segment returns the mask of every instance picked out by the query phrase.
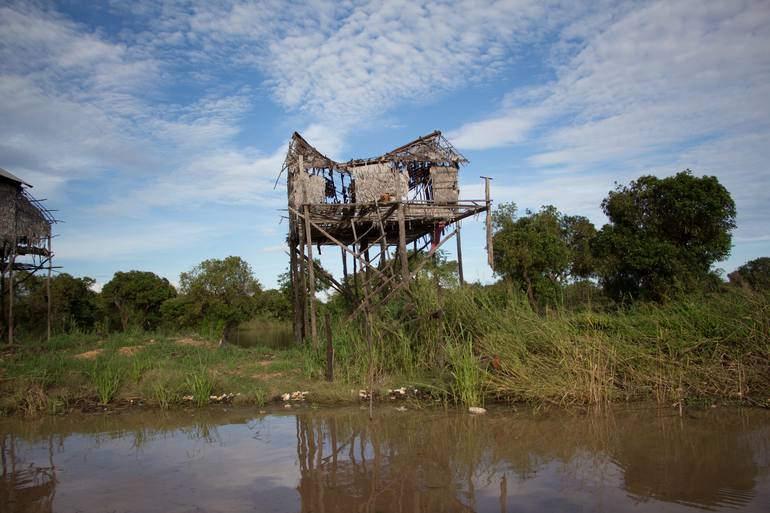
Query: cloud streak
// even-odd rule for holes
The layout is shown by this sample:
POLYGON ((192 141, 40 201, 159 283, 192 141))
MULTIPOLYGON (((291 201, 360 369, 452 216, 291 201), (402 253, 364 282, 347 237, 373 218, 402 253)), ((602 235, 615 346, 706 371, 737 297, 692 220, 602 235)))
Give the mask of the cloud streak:
MULTIPOLYGON (((770 174, 765 163, 770 159, 770 54, 770 4, 756 1, 728 2, 679 1, 621 5, 601 18, 579 18, 559 34, 553 65, 556 79, 534 89, 512 92, 497 113, 486 119, 466 123, 449 135, 462 149, 486 149, 525 143, 534 148, 527 159, 534 173, 547 179, 535 187, 550 193, 545 195, 532 189, 518 199, 540 197, 559 206, 574 203, 576 180, 602 184, 603 194, 593 197, 594 207, 587 213, 596 215, 599 202, 615 180, 625 182, 645 172, 666 175, 688 167, 698 174, 716 174, 738 201, 739 237, 767 235, 770 222, 767 208, 770 174), (557 179, 543 174, 561 171, 562 177, 557 179)), ((579 194, 594 194, 584 187, 578 187, 579 194)))

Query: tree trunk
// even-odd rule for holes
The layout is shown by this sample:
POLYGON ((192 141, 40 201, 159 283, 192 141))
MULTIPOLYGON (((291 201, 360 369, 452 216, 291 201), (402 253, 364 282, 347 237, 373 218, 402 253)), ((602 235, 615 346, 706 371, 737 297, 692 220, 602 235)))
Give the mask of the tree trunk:
POLYGON ((526 269, 523 274, 526 283, 527 289, 527 293, 528 299, 533 311, 537 311, 537 305, 534 294, 532 283, 526 271, 526 269))

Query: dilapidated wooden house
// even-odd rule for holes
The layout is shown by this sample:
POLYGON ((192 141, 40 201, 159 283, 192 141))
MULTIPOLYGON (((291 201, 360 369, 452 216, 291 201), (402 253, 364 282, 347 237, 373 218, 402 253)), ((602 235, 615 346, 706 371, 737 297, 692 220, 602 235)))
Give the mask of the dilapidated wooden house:
POLYGON ((341 293, 351 296, 348 260, 352 261, 352 275, 363 273, 367 282, 355 313, 385 302, 392 293, 405 286, 420 268, 409 259, 423 252, 423 256, 432 256, 440 246, 456 235, 458 242, 458 262, 462 280, 462 260, 459 239, 459 220, 489 211, 490 202, 488 185, 486 199, 460 200, 458 181, 459 169, 468 162, 439 132, 435 131, 377 157, 338 162, 322 154, 297 133, 293 134, 282 171, 287 173, 290 263, 295 305, 295 339, 311 338, 316 342, 315 296, 314 281, 317 274, 341 293), (344 276, 339 281, 313 261, 313 246, 336 246, 341 250, 344 276), (409 244, 414 248, 411 254, 406 251, 409 244))
MULTIPOLYGON (((47 270, 49 289, 53 254, 51 247, 51 227, 56 221, 51 212, 27 191, 32 186, 4 169, 0 168, 0 308, 3 331, 9 343, 13 341, 13 308, 14 290, 18 283, 13 274, 22 272, 21 279, 42 270, 47 270)), ((50 290, 48 296, 50 320, 50 290)), ((50 322, 48 331, 50 336, 50 322)))

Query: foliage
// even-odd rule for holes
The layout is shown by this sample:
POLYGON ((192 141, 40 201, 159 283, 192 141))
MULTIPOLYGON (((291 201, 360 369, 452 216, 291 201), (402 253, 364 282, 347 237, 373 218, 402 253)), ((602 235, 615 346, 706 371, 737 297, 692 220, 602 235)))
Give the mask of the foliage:
MULTIPOLYGON (((291 278, 291 272, 287 265, 286 270, 277 276, 278 289, 267 291, 269 294, 261 303, 259 309, 261 315, 270 316, 274 318, 288 320, 292 318, 294 305, 294 291, 291 278), (277 291, 281 294, 280 298, 275 294, 277 291)), ((325 291, 330 288, 329 284, 321 277, 321 273, 315 271, 314 276, 315 289, 317 293, 325 291)), ((309 275, 307 266, 302 268, 305 274, 305 283, 309 283, 309 275)), ((321 268, 321 263, 318 258, 314 258, 317 268, 321 268)))
MULTIPOLYGON (((65 333, 89 331, 94 327, 99 315, 98 295, 92 289, 95 281, 90 277, 76 278, 65 272, 51 278, 51 325, 53 333, 65 333)), ((46 286, 46 277, 24 273, 18 273, 16 277, 18 284, 15 288, 15 302, 17 306, 15 318, 17 332, 28 335, 43 336, 45 332, 47 309, 46 286)))
POLYGON ((770 257, 760 257, 744 264, 735 271, 729 275, 730 281, 735 284, 740 286, 747 285, 752 289, 758 291, 765 291, 770 290, 770 257))
POLYGON ((407 252, 411 269, 422 266, 418 274, 421 277, 434 282, 438 281, 440 286, 446 288, 455 286, 459 283, 458 264, 455 260, 448 260, 447 252, 439 248, 429 260, 425 253, 417 253, 416 255, 412 249, 407 252))
POLYGON ((735 226, 735 205, 729 193, 714 176, 696 177, 688 170, 663 179, 652 176, 643 176, 626 186, 619 186, 602 202, 602 207, 611 222, 602 228, 595 240, 594 249, 601 262, 601 280, 608 294, 618 299, 626 297, 659 300, 677 291, 693 290, 707 277, 711 264, 728 256, 731 245, 731 231, 735 226))
POLYGON ((124 332, 131 327, 137 327, 143 329, 155 329, 160 323, 162 318, 161 313, 161 306, 163 302, 176 296, 176 291, 166 278, 162 278, 152 272, 134 271, 127 272, 116 272, 112 279, 104 285, 101 295, 105 308, 111 317, 116 315, 124 332))
POLYGON ((563 283, 568 280, 589 277, 593 274, 594 262, 590 249, 591 241, 595 235, 595 228, 587 218, 579 216, 566 216, 552 206, 545 206, 538 212, 526 211, 523 217, 517 217, 517 209, 514 203, 501 204, 493 215, 494 228, 494 269, 497 274, 522 285, 533 308, 541 301, 555 303, 563 283))
POLYGON ((180 297, 164 305, 163 311, 168 321, 188 326, 199 326, 203 323, 221 325, 226 330, 235 327, 238 323, 251 318, 257 310, 261 293, 261 287, 247 262, 236 256, 230 256, 224 259, 211 259, 203 261, 188 272, 180 273, 180 297))

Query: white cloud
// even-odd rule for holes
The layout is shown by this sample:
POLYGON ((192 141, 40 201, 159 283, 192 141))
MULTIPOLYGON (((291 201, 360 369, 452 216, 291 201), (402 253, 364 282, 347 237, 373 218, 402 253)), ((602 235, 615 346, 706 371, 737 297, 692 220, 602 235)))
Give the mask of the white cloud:
POLYGON ((511 112, 482 120, 468 123, 458 129, 447 134, 448 138, 458 147, 466 149, 486 149, 518 143, 526 139, 530 131, 536 126, 538 118, 543 116, 535 109, 518 109, 511 112))
POLYGON ((254 66, 267 73, 269 87, 277 101, 287 108, 313 114, 323 121, 354 125, 372 115, 381 114, 400 101, 418 99, 467 86, 471 82, 496 74, 511 58, 511 50, 520 44, 539 38, 551 28, 571 18, 574 8, 566 8, 554 2, 525 1, 483 1, 459 0, 447 2, 366 1, 353 4, 321 1, 305 5, 293 5, 289 10, 282 2, 268 2, 258 5, 241 2, 196 4, 187 28, 187 38, 220 55, 229 49, 228 59, 254 66))
POLYGON ((667 175, 688 167, 698 174, 715 174, 732 193, 738 206, 739 237, 764 237, 770 225, 767 208, 770 173, 766 164, 770 156, 770 53, 770 3, 757 1, 694 1, 649 2, 612 8, 601 16, 580 17, 562 31, 553 51, 555 80, 535 89, 512 92, 496 114, 487 119, 466 124, 454 132, 456 145, 461 148, 492 148, 523 142, 540 146, 530 158, 531 174, 543 180, 509 190, 517 202, 552 202, 565 210, 581 207, 591 196, 594 207, 581 211, 596 212, 613 179, 623 183, 644 173, 667 175), (545 173, 567 171, 554 177, 545 173))
POLYGON ((146 225, 139 224, 131 226, 123 225, 119 231, 113 227, 97 228, 81 231, 68 232, 55 243, 54 251, 57 259, 64 259, 68 261, 88 261, 118 258, 137 254, 151 247, 154 252, 181 247, 188 247, 216 234, 216 228, 192 222, 167 221, 169 222, 158 222, 146 225))

